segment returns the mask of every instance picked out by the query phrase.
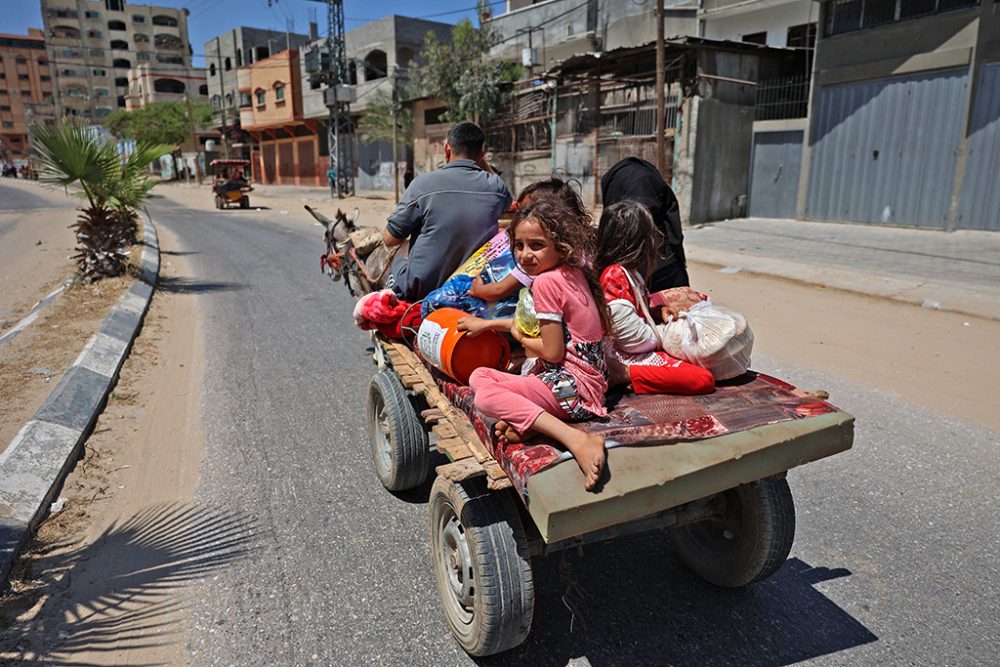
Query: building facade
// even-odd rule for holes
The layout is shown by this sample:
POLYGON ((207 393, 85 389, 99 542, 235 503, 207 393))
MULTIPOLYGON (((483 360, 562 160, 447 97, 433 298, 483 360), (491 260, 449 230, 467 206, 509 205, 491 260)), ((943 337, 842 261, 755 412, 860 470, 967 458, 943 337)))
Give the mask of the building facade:
POLYGON ((248 67, 283 51, 297 50, 311 40, 308 35, 241 26, 216 36, 204 43, 209 100, 215 116, 214 123, 217 128, 231 127, 239 124, 240 108, 246 106, 249 100, 241 100, 238 73, 239 68, 248 67))
POLYGON ((830 0, 823 2, 808 119, 755 124, 753 170, 749 214, 950 230, 972 229, 1000 231, 1000 67, 1000 22, 995 3, 975 0, 927 0, 918 4, 905 0, 830 0))
POLYGON ((129 83, 125 109, 130 110, 140 108, 154 103, 179 101, 187 99, 208 103, 207 71, 203 68, 192 68, 176 65, 162 65, 142 64, 129 71, 129 83))
POLYGON ((820 6, 813 0, 703 0, 698 12, 699 35, 710 39, 748 42, 775 47, 800 48, 812 48, 815 43, 820 6))
POLYGON ((191 66, 191 50, 188 39, 186 10, 128 3, 124 0, 41 0, 47 50, 54 74, 57 114, 62 117, 75 117, 98 123, 117 108, 125 108, 129 89, 129 70, 140 64, 191 66))
POLYGON ((53 119, 55 114, 51 68, 45 48, 44 37, 41 30, 29 29, 28 35, 14 35, 0 34, 0 161, 27 159, 29 153, 28 128, 33 123, 53 119))

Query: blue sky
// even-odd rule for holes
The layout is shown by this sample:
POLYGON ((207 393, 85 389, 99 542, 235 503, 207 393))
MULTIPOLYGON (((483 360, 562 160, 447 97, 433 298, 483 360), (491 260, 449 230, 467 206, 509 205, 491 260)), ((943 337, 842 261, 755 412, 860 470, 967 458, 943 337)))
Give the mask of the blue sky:
MULTIPOLYGON (((194 62, 195 66, 203 66, 204 43, 216 35, 240 25, 285 31, 289 18, 294 22, 293 32, 307 34, 311 9, 323 33, 327 20, 325 4, 304 0, 274 0, 273 6, 269 8, 266 0, 143 0, 132 4, 138 4, 188 8, 190 12, 188 20, 191 45, 195 55, 194 62)), ((476 0, 409 0, 405 2, 389 0, 345 0, 345 15, 348 30, 362 24, 394 13, 409 16, 423 17, 447 23, 456 23, 466 16, 478 24, 474 16, 476 0)), ((0 33, 26 34, 28 27, 43 28, 39 0, 0 0, 0 33)), ((506 3, 491 0, 494 12, 501 12, 506 3)))

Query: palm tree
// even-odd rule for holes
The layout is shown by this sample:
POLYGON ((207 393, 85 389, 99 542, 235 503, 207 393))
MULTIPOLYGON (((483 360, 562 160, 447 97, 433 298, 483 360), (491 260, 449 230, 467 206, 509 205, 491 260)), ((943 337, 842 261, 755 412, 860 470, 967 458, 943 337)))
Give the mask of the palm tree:
POLYGON ((74 183, 79 185, 87 202, 73 226, 78 240, 78 252, 75 256, 79 275, 90 282, 124 273, 128 254, 126 248, 135 241, 137 216, 136 211, 146 199, 155 182, 143 173, 145 168, 154 160, 171 152, 174 147, 146 142, 140 143, 126 161, 122 162, 113 144, 100 142, 85 128, 69 123, 61 125, 37 125, 32 128, 34 146, 41 166, 40 181, 67 187, 74 183))

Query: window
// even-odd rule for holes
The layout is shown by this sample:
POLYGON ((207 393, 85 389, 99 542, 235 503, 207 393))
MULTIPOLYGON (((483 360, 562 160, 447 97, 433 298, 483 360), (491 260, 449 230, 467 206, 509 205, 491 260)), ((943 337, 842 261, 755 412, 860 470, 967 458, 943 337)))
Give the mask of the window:
POLYGON ((767 45, 767 32, 765 31, 760 32, 741 35, 741 42, 762 45, 767 45))
POLYGON ((236 51, 236 57, 237 67, 242 67, 243 63, 242 50, 238 48, 236 51))
POLYGON ((133 37, 134 41, 138 44, 139 43, 150 43, 150 38, 147 34, 141 33, 136 33, 133 37))
POLYGON ((110 91, 105 88, 95 88, 95 95, 98 97, 110 97, 110 91))
POLYGON ((170 16, 164 15, 157 15, 152 18, 152 23, 157 26, 176 27, 178 26, 178 22, 176 18, 170 16))
POLYGON ((242 92, 240 94, 240 108, 246 108, 252 106, 251 98, 251 94, 242 92))
POLYGON ((25 74, 19 74, 18 76, 18 80, 24 81, 28 81, 30 79, 29 75, 25 74))
POLYGON ((60 52, 60 56, 72 58, 77 58, 82 57, 82 52, 78 49, 65 49, 60 52))
POLYGON ((157 54, 157 60, 159 63, 170 64, 183 64, 183 57, 176 55, 171 55, 157 54))
POLYGON ((224 65, 225 71, 230 71, 232 67, 231 64, 231 58, 227 57, 226 57, 224 61, 224 65))
POLYGON ((378 50, 373 50, 367 54, 364 59, 364 69, 365 81, 369 81, 387 77, 387 60, 385 52, 378 50))
POLYGON ((824 24, 824 35, 831 36, 929 15, 978 5, 980 0, 834 0, 825 5, 824 24))
POLYGON ((93 48, 89 50, 89 55, 92 57, 103 59, 104 55, 104 50, 100 48, 93 48))
POLYGON ((23 56, 17 56, 14 61, 18 64, 26 64, 27 62, 27 58, 23 56))
POLYGON ((22 90, 21 89, 20 94, 22 98, 30 98, 31 96, 31 91, 29 90, 22 90))
POLYGON ((258 46, 254 48, 254 60, 257 61, 268 58, 270 54, 267 46, 258 46))
POLYGON ((91 39, 98 39, 102 37, 102 32, 98 30, 88 30, 87 37, 91 39))
POLYGON ((227 93, 225 96, 226 103, 226 107, 231 109, 234 105, 234 97, 232 93, 227 93))
POLYGON ((3 121, 3 127, 6 128, 12 128, 13 126, 13 122, 11 121, 3 121))
POLYGON ((125 0, 105 0, 105 6, 108 11, 124 11, 125 0))
POLYGON ((128 78, 124 77, 116 77, 114 81, 116 87, 127 87, 129 84, 128 78))
POLYGON ((175 79, 162 78, 154 80, 154 91, 159 93, 182 94, 184 93, 186 89, 184 83, 175 79))
POLYGON ((0 112, 10 112, 12 108, 8 105, 0 105, 0 112))
POLYGON ((136 56, 137 59, 143 61, 147 61, 151 59, 151 54, 147 52, 139 52, 136 56))
POLYGON ((786 38, 786 46, 790 48, 814 48, 816 36, 816 23, 810 23, 791 26, 787 29, 786 38))
POLYGON ((50 18, 78 18, 78 14, 77 11, 69 9, 49 9, 47 13, 50 18))
POLYGON ((263 89, 259 89, 255 92, 256 98, 256 105, 259 107, 264 106, 266 102, 266 93, 263 89))
POLYGON ((39 58, 36 63, 40 66, 46 66, 48 65, 48 61, 44 58, 39 58))
POLYGON ((211 63, 209 67, 209 75, 213 78, 216 74, 216 67, 214 63, 211 63))
POLYGON ((218 95, 213 95, 211 98, 211 105, 214 110, 219 110, 221 106, 221 97, 218 95))
POLYGON ((179 36, 168 34, 156 34, 153 41, 156 48, 161 49, 176 50, 180 50, 184 47, 182 41, 179 36))
POLYGON ((897 0, 865 0, 863 14, 863 27, 868 28, 896 21, 896 8, 897 0))
POLYGON ((113 67, 118 68, 126 69, 130 69, 132 66, 130 61, 126 59, 119 59, 113 59, 113 67))
POLYGON ((117 100, 117 106, 120 108, 124 108, 126 105, 126 101, 125 96, 118 96, 116 102, 117 100))
POLYGON ((279 102, 283 102, 285 98, 285 85, 280 83, 274 86, 275 94, 275 99, 279 102))
POLYGON ((100 11, 88 10, 83 12, 86 19, 100 19, 100 11))
POLYGON ((111 49, 116 50, 128 50, 129 48, 128 42, 124 40, 111 40, 110 45, 111 49))
POLYGON ((203 84, 199 86, 198 92, 200 96, 204 96, 207 97, 208 95, 208 86, 205 84, 203 84))
POLYGON ((103 69, 92 69, 92 72, 93 76, 100 77, 106 77, 107 75, 107 71, 103 69))
POLYGON ((138 24, 142 24, 146 22, 145 16, 141 15, 132 15, 132 22, 138 24))
POLYGON ((51 81, 51 77, 47 75, 42 75, 39 77, 41 82, 47 82, 51 81))
POLYGON ((113 20, 108 22, 108 29, 114 31, 124 31, 127 29, 124 21, 117 20, 113 20))

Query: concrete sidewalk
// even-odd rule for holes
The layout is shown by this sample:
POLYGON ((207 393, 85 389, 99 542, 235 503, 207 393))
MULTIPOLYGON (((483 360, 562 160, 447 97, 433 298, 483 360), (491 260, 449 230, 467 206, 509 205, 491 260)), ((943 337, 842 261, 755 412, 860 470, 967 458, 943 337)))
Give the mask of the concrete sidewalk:
POLYGON ((684 229, 687 261, 767 275, 992 319, 1000 319, 1000 233, 965 231, 948 233, 939 231, 891 228, 860 224, 812 222, 750 218, 708 224, 684 229))

